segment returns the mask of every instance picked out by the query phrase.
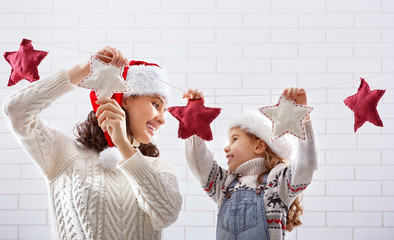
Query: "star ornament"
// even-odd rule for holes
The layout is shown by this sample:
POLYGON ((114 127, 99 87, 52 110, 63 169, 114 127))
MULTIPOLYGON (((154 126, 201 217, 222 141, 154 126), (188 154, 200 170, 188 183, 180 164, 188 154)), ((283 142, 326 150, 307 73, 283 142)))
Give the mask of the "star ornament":
POLYGON ((111 64, 105 62, 101 60, 94 56, 92 56, 90 62, 90 74, 81 81, 77 86, 85 88, 95 91, 98 99, 103 97, 106 98, 110 98, 113 93, 122 93, 130 91, 131 89, 130 87, 123 78, 122 75, 124 67, 119 68, 111 64))
POLYGON ((282 95, 276 105, 272 106, 263 107, 259 109, 262 113, 272 121, 271 141, 273 142, 284 135, 288 133, 293 135, 303 140, 307 139, 306 138, 306 133, 302 121, 309 115, 313 108, 305 105, 301 105, 297 104, 292 100, 287 99, 282 95))
POLYGON ((179 138, 186 139, 192 135, 196 135, 205 140, 209 141, 213 139, 212 132, 210 126, 211 122, 221 113, 221 108, 215 108, 205 107, 202 99, 198 99, 194 100, 189 100, 187 106, 181 106, 169 107, 168 110, 179 122, 179 126, 178 135, 179 138))
POLYGON ((8 84, 7 87, 13 86, 21 80, 25 79, 29 81, 29 82, 33 82, 39 80, 40 78, 38 71, 38 66, 44 58, 48 55, 48 51, 35 50, 32 45, 31 40, 23 39, 21 43, 18 51, 10 52, 5 52, 3 55, 6 61, 10 64, 12 68, 8 84))
POLYGON ((383 127, 383 124, 377 111, 377 106, 379 101, 384 94, 386 90, 375 90, 371 91, 369 86, 367 82, 362 78, 360 78, 361 80, 359 88, 357 93, 353 95, 348 97, 344 100, 344 104, 350 108, 354 113, 355 120, 354 127, 354 133, 367 121, 368 121, 377 126, 383 127))

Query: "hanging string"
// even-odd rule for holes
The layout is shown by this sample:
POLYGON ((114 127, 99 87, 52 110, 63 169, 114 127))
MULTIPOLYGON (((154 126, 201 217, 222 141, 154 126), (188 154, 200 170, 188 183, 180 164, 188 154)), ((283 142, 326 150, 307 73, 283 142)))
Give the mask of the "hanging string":
MULTIPOLYGON (((112 60, 112 58, 107 56, 87 51, 63 46, 56 45, 51 43, 46 43, 33 40, 32 39, 33 42, 44 45, 47 45, 59 48, 86 53, 92 55, 98 56, 112 60)), ((210 95, 208 94, 203 96, 206 97, 242 97, 251 96, 255 97, 268 96, 276 96, 276 95, 280 96, 282 94, 276 94, 238 94, 232 94, 228 95, 224 94, 223 95, 219 94, 210 95)), ((317 88, 309 89, 305 90, 305 92, 309 92, 317 90, 325 89, 342 85, 345 85, 350 83, 354 83, 355 81, 359 81, 358 78, 357 80, 349 81, 335 84, 317 88)), ((378 77, 392 73, 394 73, 394 69, 393 71, 390 71, 376 74, 369 77, 363 79, 370 79, 378 77)), ((176 86, 167 82, 157 79, 159 81, 170 86, 183 92, 187 92, 187 90, 176 86)))
MULTIPOLYGON (((206 97, 228 97, 247 96, 252 96, 256 97, 261 96, 280 96, 281 94, 277 93, 279 94, 257 94, 239 95, 233 95, 235 94, 229 95, 203 95, 206 97)), ((342 85, 347 85, 345 84, 353 83, 360 80, 357 79, 356 80, 339 83, 326 86, 322 87, 315 88, 311 89, 306 89, 305 92, 309 92, 317 90, 325 89, 342 85)), ((370 79, 378 77, 392 73, 394 73, 394 69, 393 71, 390 71, 377 74, 371 76, 363 79, 370 79)))
MULTIPOLYGON (((345 82, 331 85, 323 87, 310 89, 311 90, 306 90, 306 92, 308 92, 316 90, 325 89, 341 85, 343 85, 356 82, 356 81, 360 81, 359 80, 358 78, 357 80, 345 82)), ((364 78, 365 79, 369 79, 367 80, 374 78, 385 75, 392 73, 394 73, 394 69, 393 71, 390 71, 377 74, 364 78)))
MULTIPOLYGON (((34 41, 34 42, 39 44, 52 46, 54 47, 61 48, 74 51, 86 53, 91 55, 98 56, 112 60, 112 58, 107 56, 91 52, 83 50, 71 48, 69 47, 61 46, 49 43, 45 43, 37 41, 34 41)), ((165 82, 159 79, 156 79, 168 85, 181 91, 186 91, 183 89, 178 87, 167 82, 165 82)))
POLYGON ((165 84, 166 84, 183 92, 186 92, 186 90, 178 87, 167 82, 163 81, 159 79, 156 80, 158 80, 165 84))
MULTIPOLYGON (((98 56, 112 60, 112 58, 107 56, 95 53, 88 51, 77 49, 72 48, 63 46, 61 46, 49 43, 45 43, 37 41, 34 41, 34 42, 39 44, 52 46, 54 47, 61 48, 74 51, 86 53, 91 55, 98 56)), ((185 91, 187 90, 178 87, 167 82, 163 81, 159 79, 156 79, 168 85, 181 91, 185 91)))
POLYGON ((47 45, 59 48, 61 48, 74 51, 80 52, 87 53, 91 55, 99 56, 107 59, 112 60, 112 58, 104 55, 95 53, 88 51, 77 49, 72 48, 63 46, 56 45, 51 43, 45 43, 37 41, 33 40, 35 41, 31 40, 35 43, 41 44, 43 45, 47 45))
POLYGON ((369 79, 378 77, 384 75, 391 74, 389 73, 394 73, 394 70, 386 72, 373 75, 366 78, 363 79, 369 79))

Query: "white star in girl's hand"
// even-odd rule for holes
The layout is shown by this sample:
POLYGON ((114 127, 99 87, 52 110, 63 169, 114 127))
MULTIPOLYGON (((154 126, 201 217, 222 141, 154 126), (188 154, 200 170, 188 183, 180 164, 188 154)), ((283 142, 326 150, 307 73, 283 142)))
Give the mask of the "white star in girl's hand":
POLYGON ((95 91, 98 99, 104 97, 110 98, 114 92, 126 92, 131 90, 130 86, 126 83, 122 76, 123 71, 124 67, 119 68, 114 65, 104 62, 92 55, 90 63, 90 74, 81 81, 77 86, 85 88, 95 91))
POLYGON ((259 109, 263 114, 269 118, 272 122, 271 140, 272 142, 287 133, 289 133, 303 140, 307 139, 304 127, 302 121, 309 115, 313 108, 305 105, 301 105, 297 104, 292 100, 288 100, 282 95, 276 105, 272 106, 263 107, 259 109))

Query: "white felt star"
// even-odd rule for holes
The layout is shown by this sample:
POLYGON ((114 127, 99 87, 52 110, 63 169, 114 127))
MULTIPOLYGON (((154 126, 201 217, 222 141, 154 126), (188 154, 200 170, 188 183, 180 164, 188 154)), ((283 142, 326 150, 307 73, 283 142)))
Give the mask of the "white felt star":
POLYGON ((287 133, 289 133, 303 140, 307 139, 304 127, 302 121, 309 115, 313 108, 305 105, 301 105, 297 104, 292 100, 288 100, 282 95, 276 105, 272 106, 263 107, 259 109, 263 114, 269 118, 272 122, 271 140, 272 142, 287 133))
POLYGON ((122 76, 123 71, 123 67, 119 68, 111 64, 102 61, 96 57, 92 55, 90 63, 90 74, 81 81, 78 86, 89 89, 95 91, 98 99, 104 97, 110 98, 114 92, 126 92, 131 90, 130 86, 126 83, 122 76))

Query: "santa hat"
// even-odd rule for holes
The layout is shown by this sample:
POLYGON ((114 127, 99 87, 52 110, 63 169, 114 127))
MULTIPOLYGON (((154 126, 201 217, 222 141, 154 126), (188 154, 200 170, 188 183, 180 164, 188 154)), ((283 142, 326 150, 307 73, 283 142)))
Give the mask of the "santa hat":
POLYGON ((276 142, 271 142, 270 137, 272 123, 269 119, 259 112, 255 111, 251 112, 244 113, 238 116, 231 120, 229 126, 228 130, 228 134, 230 134, 231 129, 235 127, 239 127, 240 129, 256 136, 261 139, 272 149, 274 153, 286 160, 291 160, 294 149, 293 143, 291 139, 287 135, 283 136, 275 141, 276 142))
POLYGON ((158 65, 153 63, 149 63, 142 61, 135 61, 133 60, 129 62, 129 67, 126 67, 123 74, 124 78, 131 88, 131 91, 124 93, 124 98, 131 96, 149 96, 157 94, 165 98, 163 99, 168 101, 169 92, 167 84, 164 82, 168 82, 167 75, 164 69, 163 69, 158 65))

